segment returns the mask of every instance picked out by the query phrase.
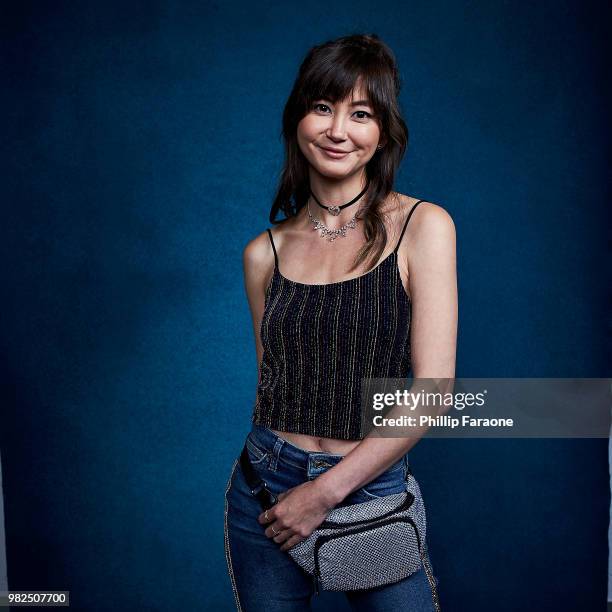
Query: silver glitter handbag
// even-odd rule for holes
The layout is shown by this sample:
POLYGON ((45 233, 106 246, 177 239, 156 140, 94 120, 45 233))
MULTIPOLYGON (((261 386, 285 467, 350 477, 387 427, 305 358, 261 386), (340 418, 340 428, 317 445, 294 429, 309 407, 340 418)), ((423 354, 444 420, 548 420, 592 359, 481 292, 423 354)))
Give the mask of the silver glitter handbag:
POLYGON ((320 585, 323 590, 342 591, 367 589, 399 581, 414 573, 423 566, 430 584, 436 610, 440 610, 435 581, 424 548, 426 532, 426 517, 423 502, 417 480, 410 473, 405 492, 390 495, 351 505, 335 508, 311 535, 288 550, 291 557, 307 572, 312 575, 316 586, 320 585))

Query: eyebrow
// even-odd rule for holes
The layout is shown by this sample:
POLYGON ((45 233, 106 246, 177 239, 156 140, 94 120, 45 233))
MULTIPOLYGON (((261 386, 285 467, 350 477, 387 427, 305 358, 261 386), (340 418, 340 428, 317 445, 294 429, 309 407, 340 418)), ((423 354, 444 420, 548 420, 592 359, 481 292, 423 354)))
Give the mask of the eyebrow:
MULTIPOLYGON (((360 100, 350 103, 350 106, 357 106, 359 105, 372 106, 370 102, 367 100, 360 100)), ((322 100, 330 101, 332 101, 324 97, 318 98, 322 100)))

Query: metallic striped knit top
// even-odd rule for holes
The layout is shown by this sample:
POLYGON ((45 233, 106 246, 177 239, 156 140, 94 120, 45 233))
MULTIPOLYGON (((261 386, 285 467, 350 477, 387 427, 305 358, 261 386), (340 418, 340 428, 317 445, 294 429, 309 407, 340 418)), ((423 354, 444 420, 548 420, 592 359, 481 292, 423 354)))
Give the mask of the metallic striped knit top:
POLYGON ((397 261, 397 252, 409 220, 417 205, 424 200, 418 200, 409 212, 395 249, 376 266, 363 275, 342 281, 324 284, 305 284, 290 280, 282 275, 278 266, 278 258, 271 231, 267 229, 276 261, 273 275, 265 293, 265 306, 260 329, 263 352, 252 422, 277 430, 340 439, 362 439, 367 433, 362 430, 360 386, 362 378, 406 378, 410 369, 410 340, 411 302, 403 287, 397 261))

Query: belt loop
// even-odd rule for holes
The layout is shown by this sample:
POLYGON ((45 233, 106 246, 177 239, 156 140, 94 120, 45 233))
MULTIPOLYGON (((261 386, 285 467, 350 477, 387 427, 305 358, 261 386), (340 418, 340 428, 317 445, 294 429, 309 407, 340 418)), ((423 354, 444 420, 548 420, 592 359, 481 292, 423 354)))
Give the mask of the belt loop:
POLYGON ((270 459, 269 468, 272 471, 276 471, 279 457, 282 448, 284 444, 285 440, 278 435, 272 451, 272 455, 270 459))

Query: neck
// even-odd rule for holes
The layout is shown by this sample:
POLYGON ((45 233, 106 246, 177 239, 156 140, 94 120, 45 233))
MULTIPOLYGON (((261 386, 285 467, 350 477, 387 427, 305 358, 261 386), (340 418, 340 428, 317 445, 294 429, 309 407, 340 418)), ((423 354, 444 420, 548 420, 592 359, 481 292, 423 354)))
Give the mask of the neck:
MULTIPOLYGON (((340 206, 349 202, 362 192, 366 185, 367 181, 365 173, 357 174, 341 179, 332 179, 311 171, 310 176, 310 188, 322 205, 329 206, 336 205, 340 206)), ((338 216, 331 215, 326 209, 321 208, 311 196, 309 200, 311 214, 327 225, 338 227, 349 221, 361 206, 366 195, 365 193, 359 200, 342 210, 338 216)))

